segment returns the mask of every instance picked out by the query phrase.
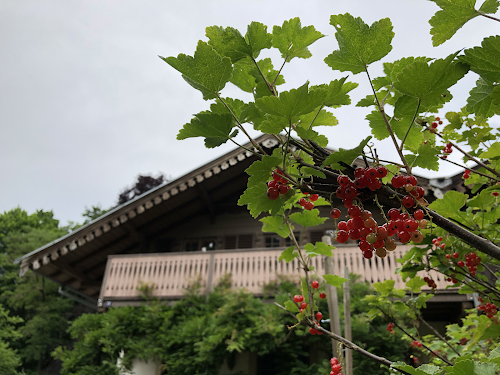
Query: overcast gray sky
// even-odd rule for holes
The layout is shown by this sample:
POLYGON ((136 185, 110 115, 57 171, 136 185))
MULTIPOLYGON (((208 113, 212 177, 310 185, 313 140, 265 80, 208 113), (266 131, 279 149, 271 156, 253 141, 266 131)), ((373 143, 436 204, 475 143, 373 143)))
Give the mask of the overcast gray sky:
MULTIPOLYGON (((69 220, 80 221, 84 207, 99 204, 106 208, 116 204, 118 193, 134 182, 137 175, 162 172, 174 179, 232 149, 231 144, 205 151, 202 138, 176 141, 176 133, 194 114, 207 108, 209 103, 203 101, 201 94, 185 83, 180 74, 156 56, 176 56, 180 53, 192 55, 199 39, 205 40, 205 26, 234 26, 244 33, 250 21, 259 21, 269 26, 280 25, 286 20, 299 16, 303 26, 311 24, 328 37, 320 39, 310 49, 314 56, 308 60, 296 59, 283 71, 287 83, 281 90, 297 87, 309 80, 314 85, 346 76, 331 70, 322 60, 337 47, 333 27, 328 24, 330 15, 348 12, 370 24, 384 17, 390 17, 396 34, 391 52, 384 61, 391 61, 407 56, 443 57, 460 49, 478 45, 485 36, 496 34, 497 23, 483 18, 471 21, 450 40, 438 48, 432 48, 428 20, 438 8, 434 3, 424 0, 383 0, 235 1, 216 0, 206 1, 107 0, 65 1, 11 1, 0 1, 0 171, 2 178, 0 212, 19 206, 31 213, 37 209, 52 210, 64 225, 69 220)), ((334 111, 341 124, 324 132, 330 139, 329 147, 355 147, 361 134, 368 134, 367 109, 351 107, 334 111)), ((476 77, 470 72, 468 80, 451 91, 459 103, 447 110, 457 110, 463 105, 476 77)), ((352 95, 354 102, 368 94, 365 75, 359 74, 349 79, 363 84, 352 95)), ((390 143, 381 143, 379 152, 391 158, 390 143)), ((273 56, 275 66, 282 64, 277 55, 264 51, 260 57, 273 56)), ((228 83, 223 96, 240 95, 228 83)), ((374 77, 381 71, 381 62, 371 67, 374 77)), ((457 169, 445 168, 443 174, 453 173, 457 169)), ((418 171, 423 175, 432 175, 427 171, 418 171)))

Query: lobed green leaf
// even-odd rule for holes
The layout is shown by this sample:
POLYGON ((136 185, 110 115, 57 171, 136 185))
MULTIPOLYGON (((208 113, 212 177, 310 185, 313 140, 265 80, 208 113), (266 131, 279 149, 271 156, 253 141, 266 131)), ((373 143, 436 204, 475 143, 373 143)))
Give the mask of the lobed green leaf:
POLYGON ((179 54, 177 58, 173 57, 161 58, 175 69, 182 73, 185 80, 193 87, 201 91, 205 100, 216 98, 219 92, 224 88, 226 83, 231 79, 232 71, 232 67, 231 60, 226 57, 222 57, 209 45, 203 41, 199 41, 195 53, 193 57, 183 54, 179 54))
POLYGON ((325 58, 325 62, 334 70, 346 71, 350 71, 355 74, 359 73, 365 70, 368 65, 381 59, 389 53, 392 49, 391 42, 394 35, 391 22, 388 18, 375 22, 370 26, 364 23, 361 18, 355 18, 348 13, 341 15, 332 15, 330 19, 330 24, 335 27, 336 31, 335 36, 338 42, 339 50, 337 50, 325 58))
POLYGON ((285 21, 281 27, 277 26, 273 26, 273 39, 272 41, 273 47, 277 48, 286 62, 290 62, 294 57, 305 58, 310 58, 312 55, 307 47, 325 35, 315 30, 314 26, 310 26, 302 27, 300 20, 297 16, 296 18, 285 21))

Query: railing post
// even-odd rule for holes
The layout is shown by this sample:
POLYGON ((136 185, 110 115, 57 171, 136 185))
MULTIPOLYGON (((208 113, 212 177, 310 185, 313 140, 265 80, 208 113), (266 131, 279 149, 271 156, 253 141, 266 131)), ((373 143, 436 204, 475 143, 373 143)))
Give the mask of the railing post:
MULTIPOLYGON (((338 335, 342 335, 341 331, 338 301, 337 288, 326 283, 327 298, 330 321, 330 331, 338 335)), ((323 259, 325 263, 325 270, 326 274, 334 274, 334 268, 333 257, 326 257, 326 255, 323 259)), ((338 351, 338 343, 332 338, 332 352, 334 357, 340 358, 342 353, 338 351)), ((331 246, 331 240, 330 236, 323 236, 321 241, 331 246)))
POLYGON ((208 276, 206 292, 207 300, 208 302, 209 294, 210 294, 212 290, 212 286, 214 269, 214 259, 215 255, 212 251, 210 254, 208 276))
MULTIPOLYGON (((343 284, 344 302, 344 337, 348 340, 352 342, 351 320, 350 301, 350 297, 349 272, 347 266, 344 269, 344 276, 342 276, 348 280, 343 284)), ((345 375, 353 375, 353 365, 352 350, 345 347, 345 375)))

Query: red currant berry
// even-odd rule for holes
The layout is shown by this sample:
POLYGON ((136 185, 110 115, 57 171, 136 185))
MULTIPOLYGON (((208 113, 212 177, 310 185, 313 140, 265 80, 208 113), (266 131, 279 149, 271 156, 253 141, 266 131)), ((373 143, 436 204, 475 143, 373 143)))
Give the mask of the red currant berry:
POLYGON ((454 257, 452 258, 458 259, 459 258, 459 254, 456 252, 455 253, 454 252, 452 256, 454 257))
POLYGON ((424 211, 420 209, 417 209, 414 213, 413 215, 416 220, 422 220, 424 217, 424 211))
POLYGON ((321 299, 325 299, 326 297, 326 293, 322 292, 319 294, 319 296, 321 299))
POLYGON ((306 309, 307 305, 307 303, 306 302, 302 302, 300 305, 301 310, 302 309, 306 309))
POLYGON ((315 316, 318 321, 320 321, 322 319, 323 315, 322 313, 318 311, 319 312, 316 312, 315 316))
POLYGON ((403 205, 407 208, 410 208, 414 206, 415 205, 415 201, 414 198, 409 195, 406 195, 402 200, 403 205))
POLYGON ((312 288, 316 289, 319 288, 319 282, 315 280, 311 283, 312 288))
POLYGON ((275 187, 271 188, 268 188, 267 191, 267 195, 270 200, 274 200, 278 199, 278 198, 280 194, 279 190, 275 187))
POLYGON ((310 201, 318 201, 316 200, 320 197, 319 196, 318 194, 311 194, 310 197, 310 201))
POLYGON ((339 209, 335 208, 331 210, 330 214, 332 218, 336 219, 340 217, 341 215, 341 211, 339 209))
POLYGON ((377 177, 380 178, 386 177, 388 172, 387 168, 384 166, 380 166, 376 168, 377 173, 377 177))
POLYGON ((312 210, 314 207, 314 203, 310 201, 309 201, 305 203, 303 207, 304 207, 305 210, 312 210))

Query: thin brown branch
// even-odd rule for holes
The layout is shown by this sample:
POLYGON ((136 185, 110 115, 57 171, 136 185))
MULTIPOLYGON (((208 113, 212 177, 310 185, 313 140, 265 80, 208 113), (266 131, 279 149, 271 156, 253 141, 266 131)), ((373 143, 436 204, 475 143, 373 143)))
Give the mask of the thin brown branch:
MULTIPOLYGON (((394 363, 383 357, 378 356, 367 351, 361 348, 357 345, 343 337, 329 331, 318 325, 317 325, 310 321, 304 321, 307 325, 321 332, 331 338, 341 343, 346 347, 352 350, 356 351, 365 356, 379 363, 388 366, 390 366, 394 363)), ((395 368, 394 369, 406 375, 411 375, 403 370, 395 368)))

